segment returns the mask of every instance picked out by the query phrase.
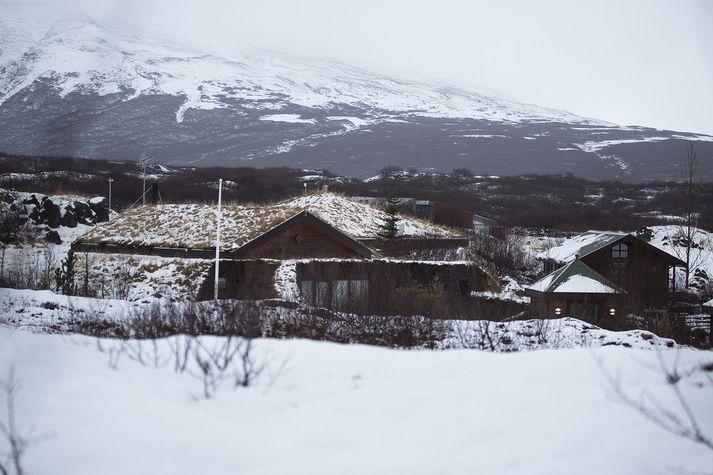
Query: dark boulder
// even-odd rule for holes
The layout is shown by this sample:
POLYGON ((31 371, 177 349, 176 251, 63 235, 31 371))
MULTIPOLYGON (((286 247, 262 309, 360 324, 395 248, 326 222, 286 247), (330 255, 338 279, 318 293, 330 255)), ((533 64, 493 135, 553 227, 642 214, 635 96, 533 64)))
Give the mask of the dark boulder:
POLYGON ((55 230, 51 230, 47 232, 45 236, 45 240, 50 243, 57 244, 62 244, 62 241, 57 231, 55 230))
POLYGON ((106 198, 102 197, 94 197, 89 200, 89 205, 96 215, 96 223, 107 221, 109 218, 109 213, 108 204, 106 198))
POLYGON ((11 193, 7 191, 3 191, 2 194, 2 201, 8 204, 10 204, 14 203, 15 199, 15 198, 11 193))
POLYGON ((77 216, 73 207, 67 206, 64 211, 64 214, 61 216, 60 223, 62 226, 71 227, 76 227, 78 223, 77 216))
POLYGON ((80 223, 88 225, 94 224, 96 221, 96 215, 87 202, 75 201, 73 205, 77 220, 80 223))
POLYGON ((57 205, 53 203, 51 199, 47 198, 43 198, 42 204, 42 208, 40 212, 40 221, 45 224, 46 224, 52 228, 56 228, 59 227, 62 218, 60 209, 57 205))
POLYGON ((40 215, 40 211, 39 207, 35 206, 27 206, 25 209, 25 213, 29 219, 31 219, 36 224, 40 224, 42 219, 40 215))
MULTIPOLYGON (((34 205, 38 207, 40 207, 40 203, 37 199, 35 195, 33 194, 28 198, 22 199, 22 203, 26 205, 34 205)), ((44 196, 43 201, 47 198, 45 197, 44 196)))

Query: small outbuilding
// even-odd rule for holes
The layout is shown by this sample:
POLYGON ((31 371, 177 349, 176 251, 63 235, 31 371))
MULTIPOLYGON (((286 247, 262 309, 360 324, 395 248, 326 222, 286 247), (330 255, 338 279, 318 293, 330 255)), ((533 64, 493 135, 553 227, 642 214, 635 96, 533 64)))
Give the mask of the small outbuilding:
POLYGON ((533 315, 540 317, 558 317, 569 316, 597 323, 604 318, 619 315, 627 295, 626 291, 581 261, 576 260, 558 269, 526 288, 525 294, 531 298, 531 311, 533 315))

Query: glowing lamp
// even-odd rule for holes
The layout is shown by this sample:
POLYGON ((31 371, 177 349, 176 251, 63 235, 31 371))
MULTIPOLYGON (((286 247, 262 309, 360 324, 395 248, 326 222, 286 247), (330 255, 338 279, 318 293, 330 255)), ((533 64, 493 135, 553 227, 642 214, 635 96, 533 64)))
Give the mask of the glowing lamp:
POLYGON ((562 311, 561 308, 557 307, 556 309, 555 307, 555 315, 561 315, 562 311))
POLYGON ((610 308, 609 311, 609 315, 611 316, 615 316, 616 312, 617 311, 613 308, 610 308))

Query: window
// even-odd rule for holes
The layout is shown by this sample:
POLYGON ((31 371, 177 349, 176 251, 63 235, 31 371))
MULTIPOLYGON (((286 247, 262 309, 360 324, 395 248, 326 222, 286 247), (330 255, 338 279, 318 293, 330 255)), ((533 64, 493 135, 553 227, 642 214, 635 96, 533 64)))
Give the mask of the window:
POLYGON ((314 305, 318 307, 325 308, 329 308, 329 291, 330 283, 328 282, 317 281, 315 287, 315 301, 314 305))
POLYGON ((336 280, 332 282, 332 304, 330 308, 333 310, 340 311, 346 310, 348 304, 349 290, 349 280, 336 280))
POLYGON ((353 305, 361 306, 365 305, 368 298, 369 282, 368 280, 350 280, 350 285, 351 301, 353 305))
POLYGON ((309 305, 314 305, 314 281, 306 280, 301 282, 300 288, 302 296, 303 302, 309 305))
POLYGON ((302 301, 307 305, 331 309, 337 311, 349 311, 355 308, 362 308, 366 305, 368 297, 369 280, 347 280, 319 281, 305 280, 300 283, 302 301))
POLYGON ((612 249, 612 257, 615 258, 628 258, 628 245, 624 243, 622 243, 615 245, 612 249))

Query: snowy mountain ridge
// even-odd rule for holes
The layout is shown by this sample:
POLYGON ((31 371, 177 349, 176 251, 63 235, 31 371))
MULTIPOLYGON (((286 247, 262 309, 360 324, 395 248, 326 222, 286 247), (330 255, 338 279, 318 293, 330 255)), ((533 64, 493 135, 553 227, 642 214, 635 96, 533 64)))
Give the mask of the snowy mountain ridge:
MULTIPOLYGON (((676 178, 675 159, 686 140, 696 140, 704 151, 713 150, 712 136, 631 126, 619 126, 557 110, 519 102, 497 93, 454 87, 438 81, 401 80, 330 61, 306 59, 262 50, 238 53, 207 52, 140 35, 121 26, 102 26, 82 13, 53 10, 47 7, 3 5, 0 17, 0 130, 0 151, 14 154, 119 159, 134 158, 142 151, 167 164, 282 166, 329 170, 339 174, 366 178, 389 164, 438 171, 469 167, 481 175, 544 174, 572 173, 589 179, 662 180, 676 178)), ((704 165, 704 173, 713 171, 713 166, 704 165)))
POLYGON ((335 103, 372 108, 374 120, 389 120, 380 110, 432 117, 466 117, 505 121, 556 121, 601 125, 605 123, 582 118, 567 112, 515 102, 507 99, 442 85, 434 85, 391 78, 333 62, 305 60, 278 53, 248 53, 232 58, 224 58, 166 43, 150 43, 115 28, 102 27, 87 16, 79 13, 63 14, 57 20, 48 15, 28 15, 29 10, 11 10, 0 21, 4 47, 0 56, 0 104, 37 80, 45 78, 55 79, 62 98, 75 90, 90 91, 102 95, 131 91, 127 99, 149 94, 185 95, 185 100, 176 112, 176 121, 182 123, 186 110, 230 107, 230 98, 259 101, 256 109, 279 110, 286 101, 306 107, 325 108, 335 103), (35 17, 29 26, 25 22, 29 16, 35 17))

